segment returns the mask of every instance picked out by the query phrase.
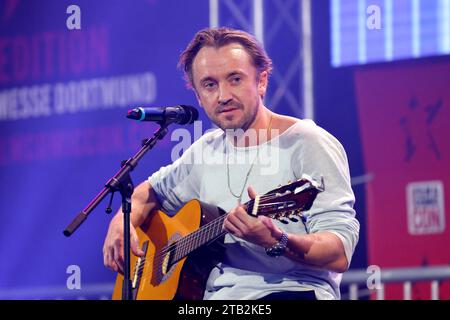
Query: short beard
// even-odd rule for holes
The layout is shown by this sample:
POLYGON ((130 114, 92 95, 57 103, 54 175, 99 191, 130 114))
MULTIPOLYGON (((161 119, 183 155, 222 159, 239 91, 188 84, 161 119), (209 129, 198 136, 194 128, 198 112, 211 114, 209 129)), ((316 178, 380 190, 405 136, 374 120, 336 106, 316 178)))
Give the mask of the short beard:
POLYGON ((224 131, 227 130, 235 130, 240 129, 244 131, 246 131, 251 125, 255 120, 258 112, 259 106, 256 106, 252 111, 252 113, 248 114, 244 114, 243 118, 237 123, 231 126, 228 126, 220 122, 217 122, 212 120, 215 125, 216 125, 224 131))

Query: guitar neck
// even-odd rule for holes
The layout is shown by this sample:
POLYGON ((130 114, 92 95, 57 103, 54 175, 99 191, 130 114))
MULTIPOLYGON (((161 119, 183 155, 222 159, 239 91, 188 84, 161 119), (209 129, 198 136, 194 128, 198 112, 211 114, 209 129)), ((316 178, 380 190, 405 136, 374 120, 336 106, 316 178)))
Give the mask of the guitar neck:
MULTIPOLYGON (((177 240, 174 254, 171 260, 173 264, 187 256, 204 245, 208 244, 226 234, 227 232, 223 230, 223 223, 228 214, 224 214, 201 227, 197 230, 182 238, 177 240)), ((250 200, 243 205, 248 213, 256 216, 260 211, 262 212, 266 211, 266 206, 256 203, 257 207, 258 208, 254 209, 255 204, 255 200, 250 200)))
MULTIPOLYGON (((272 217, 281 221, 281 217, 287 217, 293 221, 297 221, 292 217, 296 215, 301 216, 300 210, 308 210, 311 206, 318 192, 324 191, 323 184, 319 187, 307 180, 302 179, 287 186, 281 187, 270 192, 260 197, 251 200, 244 204, 247 213, 255 217, 259 215, 263 215, 272 217)), ((178 240, 174 243, 175 251, 171 259, 174 264, 202 246, 215 240, 228 233, 223 230, 223 223, 228 214, 223 214, 212 221, 204 225, 197 230, 178 240)))
POLYGON ((208 223, 197 230, 184 237, 180 239, 176 242, 176 247, 175 252, 172 259, 172 264, 182 259, 187 256, 194 251, 207 244, 217 239, 226 234, 222 227, 225 219, 227 215, 223 215, 208 223))

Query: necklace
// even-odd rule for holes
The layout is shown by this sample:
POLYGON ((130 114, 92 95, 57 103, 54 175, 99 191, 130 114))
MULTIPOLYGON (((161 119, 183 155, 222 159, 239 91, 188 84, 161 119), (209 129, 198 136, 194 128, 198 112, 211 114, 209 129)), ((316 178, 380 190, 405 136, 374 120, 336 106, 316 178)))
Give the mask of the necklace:
MULTIPOLYGON (((241 204, 242 196, 248 181, 248 179, 255 163, 257 158, 259 157, 259 151, 260 147, 258 144, 257 148, 257 152, 255 158, 254 158, 250 167, 246 175, 244 183, 241 191, 238 195, 233 192, 231 188, 230 181, 229 159, 229 152, 227 152, 227 171, 228 187, 231 194, 238 200, 238 204, 241 204)), ((267 131, 270 132, 271 128, 272 120, 273 116, 271 114, 267 131)))

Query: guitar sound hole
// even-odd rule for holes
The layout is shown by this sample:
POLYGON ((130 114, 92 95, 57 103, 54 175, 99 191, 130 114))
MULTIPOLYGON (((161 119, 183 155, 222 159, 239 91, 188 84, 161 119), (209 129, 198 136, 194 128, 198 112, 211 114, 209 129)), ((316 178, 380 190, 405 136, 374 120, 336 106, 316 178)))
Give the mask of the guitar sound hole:
POLYGON ((175 232, 168 241, 168 244, 162 248, 160 253, 158 256, 156 263, 156 268, 157 282, 162 283, 166 281, 172 274, 174 270, 176 264, 172 263, 174 255, 176 251, 176 244, 173 243, 182 238, 181 234, 175 232))

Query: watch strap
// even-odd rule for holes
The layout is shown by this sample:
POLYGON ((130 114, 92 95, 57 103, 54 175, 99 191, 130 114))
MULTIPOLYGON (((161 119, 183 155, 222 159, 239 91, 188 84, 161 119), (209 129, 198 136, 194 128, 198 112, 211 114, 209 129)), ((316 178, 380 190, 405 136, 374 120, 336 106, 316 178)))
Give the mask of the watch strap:
POLYGON ((285 252, 287 245, 288 241, 288 237, 287 233, 283 231, 281 237, 279 241, 271 247, 265 249, 267 255, 274 257, 280 256, 285 252))

